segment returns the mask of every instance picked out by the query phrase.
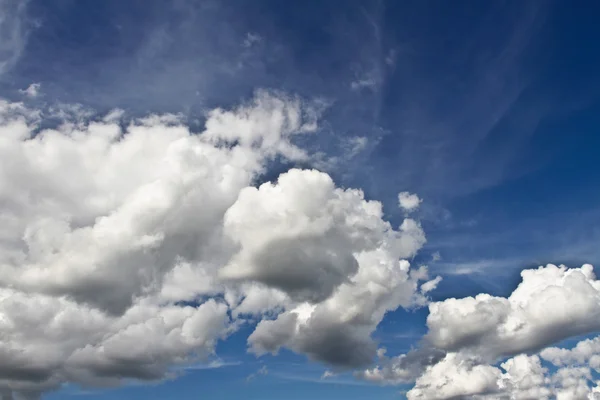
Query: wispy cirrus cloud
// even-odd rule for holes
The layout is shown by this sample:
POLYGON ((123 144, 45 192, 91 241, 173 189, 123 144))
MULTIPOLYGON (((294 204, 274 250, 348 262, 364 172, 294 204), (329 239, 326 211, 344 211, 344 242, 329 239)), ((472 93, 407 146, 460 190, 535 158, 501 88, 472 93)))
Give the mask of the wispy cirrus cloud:
POLYGON ((26 12, 29 0, 0 0, 0 77, 9 71, 17 62, 25 49, 31 25, 27 19, 26 12))

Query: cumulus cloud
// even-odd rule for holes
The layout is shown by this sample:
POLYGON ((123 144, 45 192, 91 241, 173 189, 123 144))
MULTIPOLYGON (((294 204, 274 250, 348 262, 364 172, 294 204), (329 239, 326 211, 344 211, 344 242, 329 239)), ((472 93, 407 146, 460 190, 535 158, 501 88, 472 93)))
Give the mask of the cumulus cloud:
POLYGON ((424 295, 433 284, 420 288, 421 281, 428 279, 425 268, 412 273, 408 261, 426 241, 419 222, 407 218, 396 228, 383 219, 382 203, 365 199, 361 190, 338 188, 328 175, 314 170, 291 169, 274 181, 255 186, 271 161, 280 156, 290 161, 304 161, 309 156, 293 142, 296 135, 315 131, 318 111, 305 101, 278 93, 258 92, 253 100, 234 109, 215 109, 208 113, 203 132, 191 132, 179 115, 156 115, 124 123, 120 109, 100 118, 82 106, 60 107, 43 112, 28 109, 22 104, 0 102, 0 329, 5 338, 0 345, 0 391, 33 398, 68 381, 86 385, 117 385, 124 379, 161 379, 174 373, 171 365, 201 361, 213 353, 217 342, 247 320, 260 321, 248 340, 250 351, 260 354, 285 347, 341 368, 370 364, 377 346, 371 335, 387 311, 427 303, 424 295), (44 117, 64 121, 55 129, 42 129, 44 117))
MULTIPOLYGON (((281 314, 274 320, 262 320, 249 338, 250 349, 259 355, 267 352, 276 353, 282 346, 308 355, 312 358, 342 368, 363 366, 370 363, 375 355, 377 346, 371 335, 387 311, 422 303, 423 296, 417 293, 419 281, 424 275, 409 275, 410 263, 402 259, 411 256, 426 242, 421 228, 415 221, 406 219, 397 231, 374 216, 381 214, 380 205, 367 203, 354 199, 374 213, 371 223, 363 227, 354 218, 354 224, 364 236, 354 256, 356 272, 341 282, 328 298, 318 303, 307 301, 281 314)), ((351 198, 359 194, 345 192, 351 198)))
POLYGON ((377 366, 355 374, 360 378, 380 384, 394 384, 415 382, 415 386, 407 393, 408 399, 446 399, 465 398, 500 399, 596 399, 598 391, 592 372, 600 369, 600 338, 585 339, 570 349, 547 346, 570 337, 598 331, 598 313, 600 309, 600 284, 595 277, 591 264, 571 269, 551 265, 521 272, 522 281, 508 298, 496 297, 485 294, 459 299, 449 299, 431 304, 427 323, 429 330, 418 348, 406 354, 389 358, 381 355, 377 366))
MULTIPOLYGON (((278 93, 258 92, 251 101, 233 109, 215 109, 207 113, 203 131, 191 132, 180 115, 153 115, 124 123, 121 109, 102 117, 81 106, 62 106, 42 111, 29 109, 23 104, 0 101, 0 331, 5 339, 0 344, 0 392, 4 397, 16 395, 34 399, 66 382, 95 386, 119 385, 124 379, 157 380, 176 373, 172 366, 204 361, 215 352, 216 344, 246 322, 257 323, 248 340, 248 351, 260 355, 286 348, 332 366, 332 373, 360 367, 357 377, 382 384, 415 383, 408 399, 493 398, 594 398, 598 392, 593 379, 600 366, 598 338, 586 340, 571 349, 548 347, 566 338, 600 330, 600 285, 590 264, 574 269, 552 265, 522 272, 522 282, 508 298, 485 294, 459 299, 448 299, 429 304, 428 331, 419 347, 403 355, 387 357, 372 336, 388 311, 428 305, 427 294, 436 288, 442 277, 429 277, 427 267, 411 268, 410 261, 427 241, 420 222, 407 217, 396 227, 384 219, 383 204, 366 198, 362 190, 338 187, 330 176, 317 170, 292 168, 271 181, 257 185, 275 158, 304 163, 312 157, 295 144, 297 135, 315 132, 319 110, 303 100, 278 93), (63 121, 56 129, 42 129, 44 117, 63 121)), ((417 209, 422 199, 405 191, 399 195, 399 203, 407 212, 417 209)))
POLYGON ((548 399, 553 393, 551 386, 551 380, 548 376, 548 369, 542 366, 539 357, 521 354, 502 363, 501 366, 505 373, 498 381, 498 391, 502 391, 510 393, 511 397, 516 400, 535 399, 548 399))
POLYGON ((550 362, 556 366, 583 365, 588 365, 600 373, 600 336, 592 339, 588 339, 581 341, 572 349, 567 349, 551 347, 545 349, 539 354, 542 358, 550 362))
POLYGON ((496 297, 485 294, 459 299, 450 299, 430 304, 430 313, 427 319, 428 333, 425 338, 436 347, 449 351, 466 351, 493 359, 500 356, 538 350, 568 337, 600 330, 600 283, 595 277, 592 266, 587 264, 579 268, 568 269, 564 266, 550 265, 533 270, 525 270, 521 273, 522 281, 516 289, 508 298, 496 297))
POLYGON ((205 268, 215 268, 219 261, 219 235, 225 210, 234 203, 240 190, 249 184, 262 170, 265 160, 276 153, 277 145, 293 155, 295 147, 291 144, 281 145, 274 136, 279 132, 282 137, 302 128, 296 105, 289 105, 280 99, 262 96, 251 106, 239 110, 214 112, 208 119, 205 133, 193 135, 183 125, 166 125, 164 121, 133 123, 123 133, 117 124, 93 123, 82 130, 76 129, 67 133, 54 130, 42 130, 33 139, 23 121, 12 122, 18 126, 4 127, 1 151, 3 163, 1 198, 5 205, 2 220, 5 229, 1 259, 0 279, 4 284, 27 291, 34 291, 52 295, 64 295, 113 313, 122 313, 139 297, 156 291, 166 274, 180 264, 202 262, 205 268), (235 138, 231 132, 243 130, 253 139, 232 147, 218 147, 211 142, 235 138), (268 137, 263 140, 256 131, 263 129, 268 137), (259 116, 265 116, 264 126, 258 125, 259 116))
POLYGON ((407 212, 411 212, 417 210, 420 205, 422 201, 416 194, 412 194, 408 192, 402 192, 398 194, 398 202, 400 208, 407 212))
POLYGON ((428 367, 422 375, 417 378, 415 385, 406 395, 409 400, 429 399, 427 400, 447 400, 460 398, 481 399, 548 400, 552 399, 569 400, 580 400, 596 399, 596 389, 590 387, 593 377, 588 367, 565 367, 552 372, 542 365, 540 358, 536 355, 529 356, 524 354, 518 355, 505 361, 498 367, 492 365, 479 363, 476 359, 467 357, 460 353, 448 353, 440 362, 428 367))
POLYGON ((439 362, 427 368, 425 372, 417 379, 414 388, 407 393, 408 400, 439 400, 459 398, 481 394, 489 394, 497 391, 497 382, 501 376, 500 370, 492 366, 486 365, 479 365, 468 359, 463 359, 459 354, 453 353, 449 353, 439 362))
POLYGON ((358 218, 351 216, 356 231, 350 233, 359 240, 357 250, 354 254, 356 272, 340 283, 328 298, 318 303, 309 300, 281 314, 274 320, 263 320, 249 338, 251 350, 258 354, 269 352, 275 353, 283 346, 299 352, 307 354, 312 358, 342 368, 362 366, 372 361, 377 347, 371 335, 387 311, 422 303, 424 298, 417 292, 420 279, 426 278, 426 274, 409 274, 410 264, 402 258, 411 257, 426 242, 421 227, 414 220, 406 219, 397 231, 381 220, 381 205, 377 203, 366 203, 359 192, 337 192, 355 203, 354 209, 361 213, 367 210, 370 217, 361 224, 358 218))
MULTIPOLYGON (((401 240, 403 235, 393 232, 389 224, 382 220, 381 203, 365 201, 361 191, 337 189, 333 181, 327 174, 312 170, 293 169, 280 176, 276 184, 266 183, 257 188, 247 188, 241 191, 237 201, 227 211, 224 222, 225 234, 233 239, 242 250, 220 271, 224 278, 257 281, 284 291, 295 300, 316 303, 329 298, 335 289, 357 273, 359 266, 354 254, 377 248, 380 240, 401 240)), ((407 248, 397 249, 405 255, 412 255, 422 244, 418 239, 407 243, 407 248)))
POLYGON ((209 116, 204 133, 194 134, 176 121, 159 119, 134 122, 124 130, 111 121, 37 132, 23 106, 4 104, 1 117, 0 156, 3 166, 0 173, 1 232, 0 239, 0 315, 7 340, 3 342, 2 370, 7 371, 0 386, 18 390, 41 390, 69 379, 84 382, 125 378, 161 378, 170 363, 184 360, 192 354, 209 354, 228 322, 227 305, 211 300, 196 307, 177 307, 173 303, 223 291, 216 281, 217 270, 228 257, 229 246, 221 239, 224 213, 236 201, 239 191, 250 184, 262 172, 266 161, 281 152, 291 157, 302 153, 286 140, 296 132, 311 130, 305 124, 313 124, 296 100, 261 94, 250 104, 233 110, 215 110, 209 116), (214 143, 236 139, 234 131, 246 136, 237 144, 222 146, 214 143), (43 326, 49 331, 42 335, 35 326, 43 326), (187 286, 179 284, 192 277, 187 286))

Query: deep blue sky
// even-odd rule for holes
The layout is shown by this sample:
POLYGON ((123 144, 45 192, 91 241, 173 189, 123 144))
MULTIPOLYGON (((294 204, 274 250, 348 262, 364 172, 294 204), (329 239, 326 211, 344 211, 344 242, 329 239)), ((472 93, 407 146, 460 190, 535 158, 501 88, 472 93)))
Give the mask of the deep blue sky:
MULTIPOLYGON (((389 218, 396 223, 402 216, 396 205, 397 192, 408 190, 424 198, 419 214, 429 241, 417 260, 446 277, 432 297, 463 296, 483 291, 505 295, 513 290, 520 269, 549 262, 578 266, 584 262, 600 265, 600 169, 597 162, 600 145, 600 23, 600 3, 592 1, 277 1, 31 0, 21 12, 22 35, 0 50, 10 61, 0 77, 0 96, 20 100, 20 90, 35 82, 41 84, 40 104, 79 103, 98 112, 121 107, 131 116, 157 112, 179 112, 200 123, 205 109, 239 103, 259 87, 281 90, 329 102, 318 134, 308 146, 340 159, 328 170, 340 185, 364 188, 367 197, 382 200, 389 218), (352 159, 345 159, 348 137, 366 137, 366 147, 352 159), (435 251, 442 259, 429 263, 435 251)), ((135 399, 196 398, 244 399, 397 399, 400 388, 378 388, 344 378, 325 383, 318 379, 325 369, 291 353, 259 359, 244 354, 246 333, 240 332, 217 349, 227 367, 189 371, 183 378, 153 386, 134 386, 89 394, 88 399, 135 399), (266 364, 271 372, 247 382, 246 377, 266 364)), ((390 314, 380 328, 379 337, 395 353, 409 348, 424 331, 424 312, 390 314)), ((80 392, 67 388, 47 399, 69 398, 80 392)), ((2 21, 2 30, 15 28, 2 21)))

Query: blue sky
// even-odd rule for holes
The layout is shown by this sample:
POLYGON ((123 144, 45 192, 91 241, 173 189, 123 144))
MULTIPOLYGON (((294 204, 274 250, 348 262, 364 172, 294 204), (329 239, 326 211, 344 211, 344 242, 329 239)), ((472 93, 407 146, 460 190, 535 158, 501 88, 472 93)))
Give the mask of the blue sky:
MULTIPOLYGON (((0 0, 0 97, 42 110, 59 110, 75 104, 92 119, 119 108, 129 120, 151 114, 180 113, 187 126, 200 131, 214 107, 228 109, 251 99, 258 88, 292 94, 321 106, 317 133, 297 139, 297 146, 316 156, 299 161, 277 161, 258 180, 269 181, 292 166, 316 168, 329 174, 340 188, 362 188, 366 198, 382 201, 385 219, 398 227, 406 213, 397 206, 399 192, 416 193, 423 201, 412 217, 420 222, 428 241, 412 259, 412 265, 428 265, 430 275, 444 278, 429 296, 433 302, 485 293, 507 297, 521 280, 519 271, 549 263, 578 267, 585 263, 600 265, 600 170, 597 166, 600 122, 600 25, 596 22, 600 7, 596 2, 366 1, 176 1, 0 0), (33 97, 23 93, 30 84, 39 84, 33 97)), ((173 379, 150 383, 131 382, 114 388, 80 388, 76 382, 44 395, 43 399, 239 399, 396 399, 412 385, 381 386, 356 378, 348 371, 329 379, 320 378, 330 367, 285 348, 277 355, 258 357, 247 352, 247 339, 255 326, 244 326, 219 343, 209 360, 173 379)), ((400 309, 388 313, 372 336, 394 356, 417 347, 426 331, 427 308, 400 309)), ((41 124, 58 125, 50 117, 41 124)))

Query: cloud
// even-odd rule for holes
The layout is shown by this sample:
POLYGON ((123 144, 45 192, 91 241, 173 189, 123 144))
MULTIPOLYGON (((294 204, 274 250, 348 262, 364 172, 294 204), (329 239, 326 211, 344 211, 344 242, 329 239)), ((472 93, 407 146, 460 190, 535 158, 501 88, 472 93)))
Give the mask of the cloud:
POLYGON ((251 374, 246 378, 246 382, 249 382, 255 379, 260 376, 268 375, 269 372, 267 367, 263 365, 260 369, 255 372, 251 374))
POLYGON ((459 299, 450 299, 430 304, 430 313, 427 319, 429 331, 425 338, 434 346, 448 351, 466 351, 492 359, 502 356, 537 350, 568 337, 600 330, 600 285, 595 276, 591 265, 585 265, 580 268, 568 269, 563 266, 558 267, 551 264, 534 270, 525 270, 521 273, 522 281, 516 289, 508 298, 496 297, 485 294, 459 299))
POLYGON ((359 90, 363 89, 376 90, 379 85, 379 83, 377 79, 376 79, 374 75, 368 75, 364 77, 363 77, 351 82, 350 86, 352 90, 358 91, 359 90))
POLYGON ((548 376, 548 369, 542 366, 539 357, 535 356, 529 356, 522 354, 508 360, 500 365, 506 372, 497 383, 498 387, 498 391, 510 392, 512 398, 519 399, 547 399, 553 392, 550 387, 551 381, 548 376))
POLYGON ((186 365, 184 368, 187 370, 203 370, 218 369, 227 367, 238 366, 242 364, 240 361, 225 361, 218 359, 205 363, 186 365))
POLYGON ((248 32, 243 42, 243 47, 248 48, 249 48, 261 42, 262 42, 263 38, 258 34, 256 33, 248 32))
POLYGON ((25 96, 30 98, 34 98, 38 96, 40 93, 41 84, 39 83, 32 83, 25 89, 19 90, 19 92, 25 96))
POLYGON ((378 354, 378 364, 376 367, 356 372, 355 376, 360 379, 383 385, 410 383, 414 382, 425 370, 425 368, 431 365, 435 365, 445 357, 445 352, 432 348, 423 347, 412 350, 406 354, 390 358, 385 356, 385 349, 379 349, 378 354))
POLYGON ((584 366, 580 367, 570 366, 551 371, 543 366, 539 356, 521 354, 507 360, 498 367, 492 365, 479 363, 476 359, 465 357, 459 353, 449 353, 438 363, 428 367, 424 373, 417 379, 414 387, 406 393, 408 400, 428 399, 435 400, 447 400, 460 398, 479 399, 515 399, 520 400, 537 399, 541 400, 560 399, 598 399, 598 386, 594 386, 593 377, 588 367, 584 366))
POLYGON ((402 192, 398 194, 398 203, 400 208, 407 212, 411 212, 416 210, 420 205, 422 201, 416 194, 412 194, 408 192, 402 192))
POLYGON ((469 398, 486 399, 594 399, 598 390, 593 380, 592 370, 600 371, 600 338, 586 339, 570 349, 546 347, 571 337, 599 331, 597 314, 600 310, 600 284, 596 279, 591 265, 570 269, 549 264, 542 268, 521 271, 522 281, 508 298, 480 294, 476 296, 430 303, 430 313, 427 319, 428 332, 415 350, 393 357, 386 357, 382 351, 376 366, 356 373, 358 378, 381 384, 397 384, 415 382, 415 386, 407 394, 408 400, 469 398), (548 369, 541 360, 552 363, 555 367, 548 369))
MULTIPOLYGON (((227 211, 224 222, 225 234, 230 237, 241 247, 241 251, 220 271, 223 278, 257 281, 281 290, 297 301, 319 302, 329 298, 338 287, 357 273, 359 266, 355 254, 375 249, 379 241, 390 235, 395 235, 388 223, 382 220, 381 203, 365 201, 361 191, 336 189, 333 181, 327 174, 312 170, 293 169, 279 176, 276 184, 266 183, 257 188, 247 188, 241 191, 237 201, 227 211)), ((408 242, 409 248, 399 250, 412 255, 418 248, 420 242, 408 242)))
POLYGON ((154 115, 125 122, 119 109, 101 117, 81 105, 63 105, 43 111, 31 110, 19 103, 0 102, 0 288, 0 328, 5 338, 0 345, 0 390, 34 399, 68 381, 85 386, 114 386, 126 380, 159 380, 185 371, 185 366, 206 362, 214 354, 216 344, 248 321, 259 321, 248 341, 250 350, 258 354, 284 347, 339 368, 369 365, 377 347, 371 335, 388 310, 425 304, 429 284, 420 289, 421 281, 428 279, 426 269, 411 271, 408 261, 427 241, 419 222, 407 218, 396 228, 383 219, 382 204, 365 198, 361 190, 338 188, 327 174, 314 170, 290 169, 275 180, 255 187, 273 160, 304 161, 309 155, 294 143, 297 136, 316 130, 318 113, 309 102, 280 93, 259 91, 251 101, 230 109, 218 108, 208 112, 203 131, 191 132, 180 115, 154 115), (43 129, 47 118, 60 121, 56 129, 43 129))
POLYGON ((556 366, 581 365, 585 365, 587 364, 598 372, 600 372, 600 336, 593 339, 588 339, 581 341, 572 349, 567 349, 551 347, 545 349, 539 354, 542 358, 550 362, 556 366))
POLYGON ((497 382, 501 375, 500 370, 494 367, 486 365, 478 365, 473 363, 469 360, 461 359, 459 355, 455 354, 448 354, 439 362, 430 367, 416 380, 415 387, 407 393, 408 400, 439 400, 459 398, 481 394, 488 394, 497 391, 497 382))
MULTIPOLYGON (((230 251, 221 235, 225 210, 235 202, 240 191, 262 172, 266 162, 281 152, 293 157, 302 153, 286 140, 296 132, 310 130, 299 102, 260 92, 252 103, 232 110, 215 110, 209 115, 204 133, 194 134, 176 120, 159 118, 134 122, 124 129, 112 121, 119 116, 100 122, 88 122, 78 107, 70 108, 84 124, 67 124, 59 130, 36 131, 34 114, 20 105, 4 104, 0 117, 1 124, 0 221, 0 318, 6 338, 1 347, 0 387, 20 392, 41 392, 68 380, 90 385, 118 383, 122 378, 162 379, 169 365, 211 354, 217 339, 229 332, 228 306, 220 300, 208 300, 197 306, 177 306, 177 301, 193 299, 203 294, 214 294, 225 290, 216 282, 217 270, 230 251), (205 278, 194 285, 178 287, 177 282, 191 276, 205 278), (240 132, 244 137, 236 137, 232 132, 240 132)), ((72 113, 57 115, 69 120, 72 113)))
MULTIPOLYGON (((327 363, 339 368, 349 368, 368 365, 376 354, 376 345, 371 335, 387 311, 423 303, 424 297, 418 293, 418 280, 426 278, 426 270, 418 274, 409 274, 410 262, 401 259, 413 256, 426 240, 420 227, 414 220, 406 219, 397 231, 381 220, 381 209, 379 204, 366 202, 355 192, 346 193, 342 198, 355 206, 347 208, 358 211, 363 207, 369 214, 347 215, 356 231, 350 233, 361 240, 352 244, 356 249, 355 256, 357 272, 341 282, 328 298, 318 303, 307 302, 288 309, 273 320, 262 320, 248 339, 252 351, 260 355, 268 352, 275 353, 282 347, 287 347, 297 352, 307 354, 310 358, 327 363), (360 215, 366 220, 360 222, 360 215)), ((347 207, 339 203, 338 207, 341 211, 347 207)), ((333 214, 335 220, 340 220, 333 214)))
POLYGON ((428 331, 418 349, 390 358, 379 350, 373 334, 388 311, 428 305, 426 294, 435 289, 442 277, 429 278, 427 268, 412 269, 409 262, 427 241, 419 221, 406 217, 397 227, 385 220, 382 203, 367 199, 361 189, 339 188, 330 176, 317 170, 292 168, 270 181, 257 185, 274 159, 305 163, 312 156, 295 144, 297 136, 315 132, 319 113, 310 102, 280 93, 258 91, 252 100, 235 108, 209 111, 203 131, 191 132, 181 115, 152 115, 123 123, 123 112, 116 110, 101 118, 83 106, 62 106, 44 111, 32 110, 19 103, 0 102, 0 205, 0 329, 7 337, 0 345, 0 390, 34 398, 67 382, 93 386, 113 386, 127 379, 158 380, 186 370, 172 366, 193 365, 211 358, 218 343, 248 321, 258 322, 248 341, 248 351, 260 355, 286 348, 332 367, 332 373, 363 367, 356 377, 382 384, 416 382, 408 398, 445 398, 510 393, 516 397, 575 396, 590 392, 591 370, 597 368, 596 340, 584 342, 571 350, 548 348, 539 355, 529 355, 568 337, 599 330, 600 286, 590 265, 572 269, 552 265, 522 272, 520 284, 508 298, 485 295, 429 303, 428 331), (57 129, 42 129, 44 117, 63 120, 57 129), (557 364, 557 372, 548 372, 539 358, 557 364), (378 365, 369 368, 378 355, 378 365))
POLYGON ((260 94, 252 106, 233 111, 216 110, 209 118, 203 135, 191 135, 187 128, 180 125, 167 126, 164 121, 133 123, 123 133, 116 124, 92 123, 84 129, 65 133, 51 130, 42 131, 29 142, 26 127, 21 124, 21 136, 17 136, 14 129, 8 128, 1 151, 4 165, 2 198, 7 207, 2 219, 7 230, 4 240, 0 280, 24 291, 36 291, 52 295, 65 295, 115 314, 124 312, 138 297, 154 292, 166 274, 182 262, 215 263, 210 258, 219 253, 217 245, 220 223, 227 208, 235 202, 238 192, 262 171, 263 163, 280 150, 292 157, 302 152, 290 144, 284 144, 276 138, 279 129, 282 137, 302 128, 299 115, 285 108, 299 106, 260 94), (243 132, 252 139, 231 148, 217 147, 212 143, 232 139, 231 131, 243 132), (268 137, 262 138, 256 130, 264 131, 268 137), (263 126, 258 123, 261 116, 265 118, 263 126), (207 247, 214 249, 207 254, 207 247))
POLYGON ((29 30, 26 19, 26 11, 28 0, 0 0, 0 77, 7 72, 16 64, 26 46, 29 30))
POLYGON ((443 279, 441 276, 437 276, 437 277, 431 280, 426 282, 421 285, 421 292, 423 293, 427 293, 436 289, 438 285, 442 280, 443 279))
POLYGON ((414 387, 406 393, 408 400, 430 399, 435 400, 447 400, 460 398, 487 399, 516 399, 520 400, 533 399, 545 400, 556 399, 596 399, 595 395, 597 388, 591 388, 593 379, 588 367, 565 367, 552 372, 543 366, 538 355, 529 356, 522 354, 509 359, 504 362, 498 367, 492 365, 479 363, 476 359, 466 358, 459 353, 448 353, 440 362, 428 367, 424 373, 417 379, 414 387))

